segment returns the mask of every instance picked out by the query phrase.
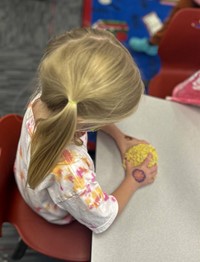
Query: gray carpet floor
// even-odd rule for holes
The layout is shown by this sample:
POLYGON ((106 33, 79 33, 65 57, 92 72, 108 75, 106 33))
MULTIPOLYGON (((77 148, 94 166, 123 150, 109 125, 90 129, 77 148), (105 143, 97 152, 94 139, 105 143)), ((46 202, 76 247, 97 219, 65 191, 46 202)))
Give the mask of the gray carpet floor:
MULTIPOLYGON (((1 0, 0 3, 0 116, 10 113, 16 113, 23 114, 28 100, 35 87, 34 82, 37 66, 48 40, 55 35, 70 29, 81 25, 82 4, 82 0, 1 0)), ((0 262, 14 261, 10 257, 18 240, 18 235, 15 229, 10 224, 4 224, 3 229, 3 236, 0 240, 0 262)), ((21 261, 23 262, 42 261, 61 261, 52 259, 37 253, 29 248, 21 261)))

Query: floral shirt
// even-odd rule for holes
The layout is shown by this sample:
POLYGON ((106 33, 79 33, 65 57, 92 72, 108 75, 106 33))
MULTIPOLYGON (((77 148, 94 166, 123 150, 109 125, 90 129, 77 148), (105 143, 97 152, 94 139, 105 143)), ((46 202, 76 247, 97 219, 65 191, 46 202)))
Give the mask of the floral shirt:
POLYGON ((100 233, 106 230, 113 222, 118 212, 118 204, 114 196, 106 194, 102 189, 96 179, 93 162, 87 151, 87 134, 85 133, 81 138, 83 145, 79 146, 72 144, 68 146, 63 150, 61 160, 57 164, 49 175, 33 190, 26 184, 28 167, 30 160, 30 144, 32 135, 34 131, 35 124, 31 102, 24 116, 20 138, 15 163, 15 177, 20 192, 25 201, 32 209, 49 222, 57 224, 67 224, 75 219, 89 228, 96 233, 100 233))

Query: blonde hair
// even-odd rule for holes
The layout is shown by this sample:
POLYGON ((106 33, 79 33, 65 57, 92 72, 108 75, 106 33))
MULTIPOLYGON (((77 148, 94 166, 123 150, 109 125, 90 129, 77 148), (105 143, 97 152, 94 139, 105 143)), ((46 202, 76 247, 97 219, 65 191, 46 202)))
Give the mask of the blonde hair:
POLYGON ((143 85, 138 68, 127 50, 115 37, 111 32, 88 28, 82 28, 70 31, 52 40, 49 44, 38 68, 38 74, 41 96, 41 100, 47 107, 51 113, 49 117, 38 122, 31 144, 31 157, 29 166, 27 183, 33 189, 40 184, 43 179, 50 173, 58 160, 64 147, 73 141, 74 135, 77 130, 88 130, 97 128, 107 124, 116 122, 130 115, 136 108, 143 92, 143 85))

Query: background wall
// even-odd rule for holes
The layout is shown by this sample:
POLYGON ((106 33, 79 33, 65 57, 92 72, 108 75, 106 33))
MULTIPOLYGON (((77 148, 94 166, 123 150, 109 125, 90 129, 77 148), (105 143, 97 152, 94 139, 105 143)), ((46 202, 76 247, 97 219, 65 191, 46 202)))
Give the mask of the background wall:
POLYGON ((54 35, 81 25, 82 15, 82 0, 1 0, 0 3, 0 115, 13 112, 23 113, 27 100, 34 86, 33 80, 37 66, 42 54, 43 50, 46 45, 48 40, 54 35))
MULTIPOLYGON (((129 29, 127 33, 127 39, 122 43, 128 48, 136 62, 140 70, 144 81, 147 87, 150 79, 159 71, 160 67, 160 60, 158 55, 152 56, 146 55, 148 54, 133 51, 128 43, 131 37, 139 37, 141 38, 150 36, 149 32, 143 20, 143 17, 153 12, 157 15, 162 22, 167 18, 172 8, 167 1, 155 0, 109 0, 105 1, 101 0, 87 0, 89 10, 91 9, 90 15, 86 15, 86 21, 90 20, 92 24, 96 22, 100 19, 107 20, 114 20, 115 22, 124 21, 127 25, 129 29), (105 2, 109 2, 109 4, 105 4, 105 2)), ((175 2, 175 0, 171 2, 175 2)))

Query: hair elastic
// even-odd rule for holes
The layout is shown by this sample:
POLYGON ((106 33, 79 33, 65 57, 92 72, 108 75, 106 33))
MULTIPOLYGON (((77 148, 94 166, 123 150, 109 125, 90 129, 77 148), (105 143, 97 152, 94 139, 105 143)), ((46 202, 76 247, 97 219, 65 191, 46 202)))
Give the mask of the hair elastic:
POLYGON ((74 105, 78 104, 77 103, 77 102, 73 100, 69 100, 68 103, 74 105))

